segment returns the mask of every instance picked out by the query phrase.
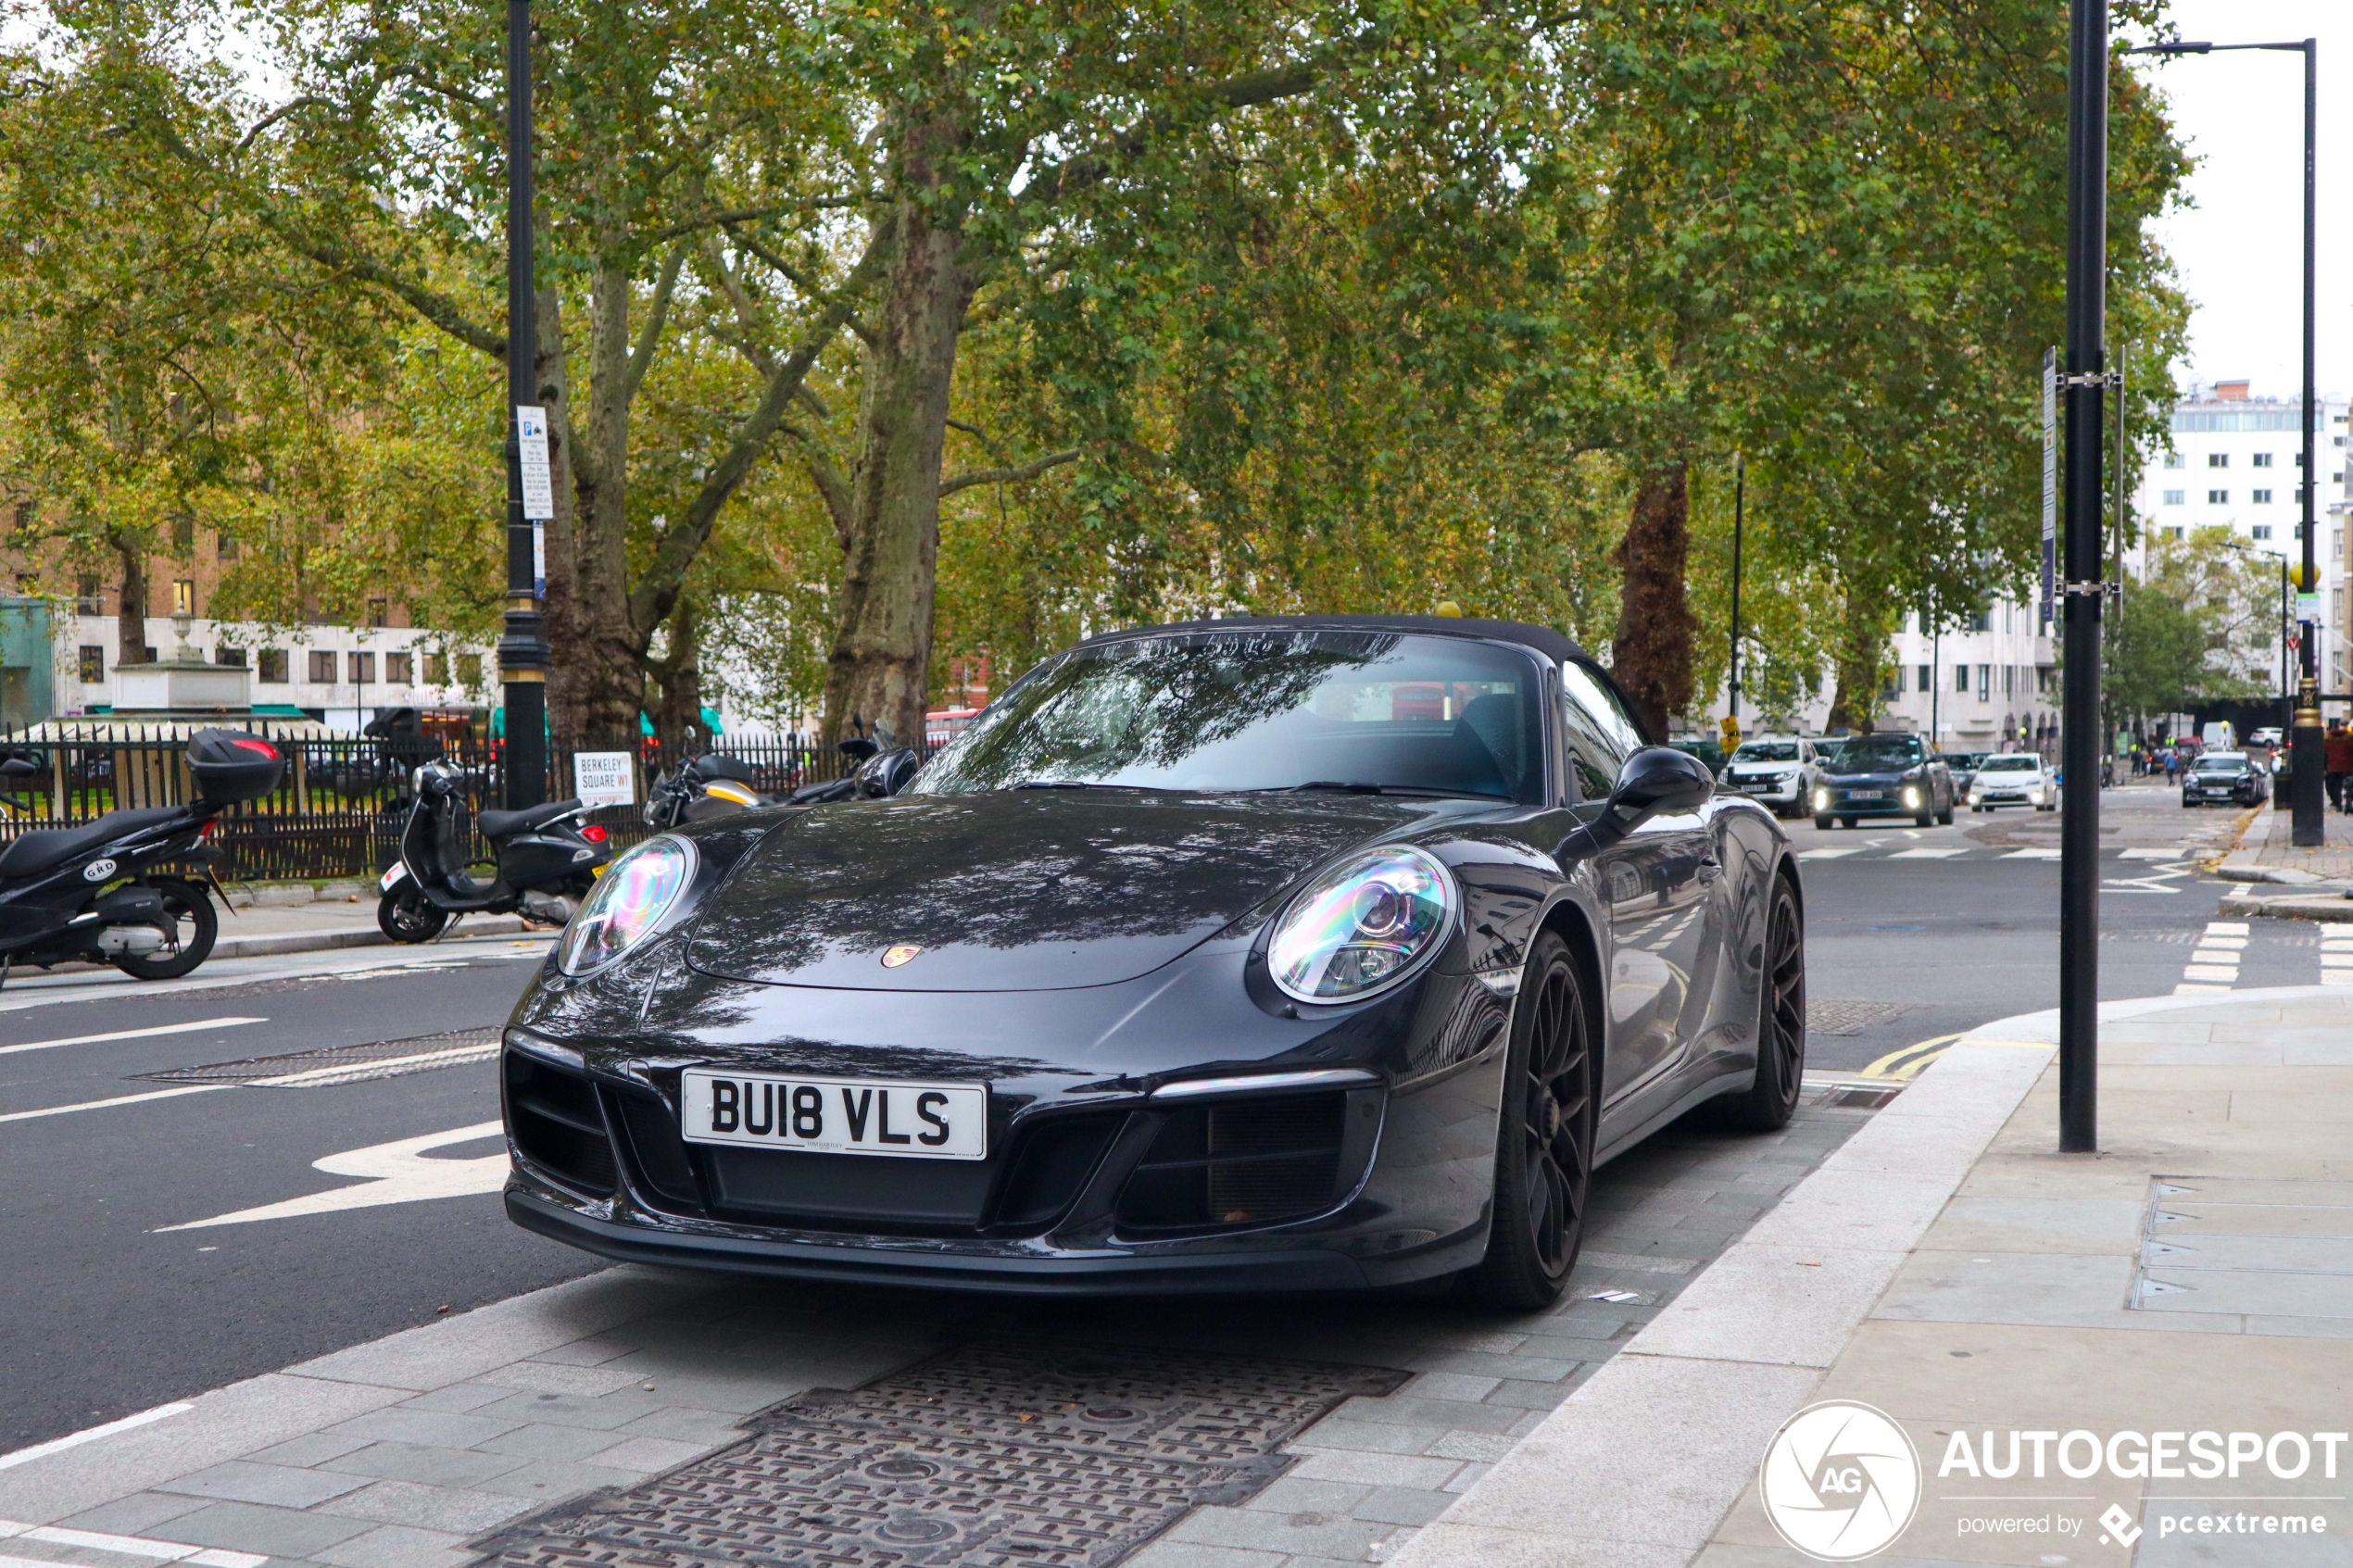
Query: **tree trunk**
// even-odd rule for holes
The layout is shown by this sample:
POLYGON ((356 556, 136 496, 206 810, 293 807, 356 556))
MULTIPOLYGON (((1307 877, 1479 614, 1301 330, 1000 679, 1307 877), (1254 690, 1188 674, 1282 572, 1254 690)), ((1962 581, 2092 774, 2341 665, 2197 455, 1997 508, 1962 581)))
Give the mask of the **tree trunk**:
POLYGON ((1638 484, 1629 527, 1616 553, 1622 574, 1621 613, 1613 646, 1613 675, 1655 743, 1665 740, 1669 717, 1685 709, 1692 696, 1692 646, 1698 625, 1686 596, 1686 566, 1689 544, 1687 469, 1680 459, 1645 471, 1638 484))
POLYGON ((560 294, 548 288, 536 295, 536 386, 548 426, 550 481, 556 516, 545 524, 546 596, 542 604, 543 625, 550 654, 547 696, 552 737, 559 747, 576 747, 590 732, 588 690, 593 666, 579 610, 577 526, 580 513, 572 450, 568 360, 560 294))
POLYGON ((630 612, 626 515, 629 405, 626 384, 630 340, 631 283, 627 269, 607 265, 591 278, 590 375, 586 417, 575 426, 573 457, 577 508, 573 627, 581 657, 576 696, 583 730, 598 736, 634 733, 648 671, 645 657, 651 629, 634 626, 630 612))
POLYGON ((146 553, 142 541, 112 540, 120 563, 116 665, 144 663, 149 659, 145 624, 149 594, 146 553))
POLYGON ((1863 607, 1865 596, 1850 588, 1844 625, 1836 653, 1834 695, 1827 723, 1831 733, 1848 730, 1862 734, 1872 734, 1879 707, 1885 635, 1863 607))
POLYGON ((824 740, 829 744, 847 733, 853 713, 887 730, 893 744, 921 746, 932 641, 941 461, 959 329, 976 282, 961 258, 962 235, 936 227, 925 207, 910 201, 900 211, 900 239, 865 360, 839 621, 825 687, 824 740))
POLYGON ((665 763, 673 766, 690 751, 709 750, 708 736, 702 734, 698 651, 698 619, 694 602, 682 596, 673 610, 669 624, 668 657, 655 669, 661 695, 654 721, 665 763), (691 747, 684 744, 690 726, 700 738, 700 744, 691 747))

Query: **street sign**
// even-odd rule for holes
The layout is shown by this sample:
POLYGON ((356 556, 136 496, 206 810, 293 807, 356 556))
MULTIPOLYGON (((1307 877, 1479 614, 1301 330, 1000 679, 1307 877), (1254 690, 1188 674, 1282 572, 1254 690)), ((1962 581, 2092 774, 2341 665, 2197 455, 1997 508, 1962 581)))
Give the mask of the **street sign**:
POLYGON ((581 752, 574 755, 574 794, 587 807, 622 806, 635 804, 634 759, 630 752, 581 752))
POLYGON ((2043 433, 2044 438, 2040 578, 2040 618, 2042 626, 2047 630, 2054 617, 2057 544, 2058 443, 2057 350, 2052 346, 2045 350, 2043 370, 2043 433))
POLYGON ((1740 744, 1741 733, 1739 722, 1735 717, 1728 715, 1721 719, 1719 726, 1722 738, 1722 746, 1728 752, 1737 748, 1740 744))
POLYGON ((518 405, 513 411, 519 445, 523 512, 526 521, 540 521, 554 519, 547 415, 544 408, 518 405))

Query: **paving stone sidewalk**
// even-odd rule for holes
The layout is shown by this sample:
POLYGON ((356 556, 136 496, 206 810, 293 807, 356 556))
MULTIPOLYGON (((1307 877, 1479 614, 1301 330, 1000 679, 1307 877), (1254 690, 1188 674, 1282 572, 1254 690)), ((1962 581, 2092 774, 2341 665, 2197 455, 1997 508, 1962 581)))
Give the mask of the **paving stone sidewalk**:
POLYGON ((1551 1312, 1507 1319, 1437 1295, 1290 1297, 1243 1300, 1036 1303, 835 1287, 729 1283, 648 1269, 617 1269, 222 1389, 147 1425, 0 1469, 0 1568, 46 1562, 93 1568, 192 1560, 201 1568, 455 1568, 476 1556, 469 1543, 511 1520, 601 1488, 624 1488, 738 1440, 746 1416, 812 1387, 852 1387, 963 1338, 1016 1334, 1385 1366, 1414 1374, 1395 1394, 1351 1399, 1290 1444, 1297 1462, 1240 1505, 1202 1507, 1127 1561, 1137 1568, 1301 1568, 1381 1561, 1465 1491, 1873 1113, 1827 1103, 1818 1087, 1784 1132, 1758 1137, 1683 1123, 1604 1170, 1594 1185, 1595 1223, 1567 1298, 1551 1312))

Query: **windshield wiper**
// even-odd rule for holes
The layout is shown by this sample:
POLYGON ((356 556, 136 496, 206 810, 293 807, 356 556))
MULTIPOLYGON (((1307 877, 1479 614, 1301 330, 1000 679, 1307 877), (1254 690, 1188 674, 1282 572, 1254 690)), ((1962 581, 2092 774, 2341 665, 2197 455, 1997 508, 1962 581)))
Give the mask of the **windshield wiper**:
POLYGON ((1042 780, 1021 780, 1009 787, 1017 790, 1115 790, 1139 792, 1151 786, 1094 781, 1042 780))
POLYGON ((1380 796, 1428 797, 1453 798, 1497 799, 1504 798, 1482 792, 1447 789, 1443 787, 1388 784, 1358 781, 1316 780, 1288 787, 1283 792, 1329 792, 1380 796))

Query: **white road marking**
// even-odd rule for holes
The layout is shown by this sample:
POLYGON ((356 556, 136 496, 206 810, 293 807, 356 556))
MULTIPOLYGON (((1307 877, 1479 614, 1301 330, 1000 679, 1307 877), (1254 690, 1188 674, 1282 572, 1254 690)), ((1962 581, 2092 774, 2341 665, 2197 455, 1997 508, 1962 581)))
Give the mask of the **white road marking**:
POLYGON ((1798 858, 1803 860, 1833 859, 1856 853, 1861 847, 1824 847, 1809 848, 1800 851, 1798 858))
POLYGON ((233 1016, 138 1029, 87 1035, 0 1047, 0 1056, 69 1046, 166 1035, 265 1022, 270 1020, 260 1017, 233 1016))
POLYGON ((323 1157, 312 1168, 330 1174, 369 1177, 364 1183, 159 1229, 155 1234, 333 1212, 363 1208, 494 1192, 504 1186, 510 1166, 506 1151, 474 1159, 423 1159, 425 1151, 495 1135, 502 1132, 502 1122, 493 1121, 447 1132, 409 1138, 323 1157))
POLYGON ((330 1066, 248 1081, 251 1087, 306 1088, 331 1086, 391 1075, 394 1070, 428 1063, 437 1067, 496 1058, 502 1047, 497 1040, 479 1045, 461 1046, 394 1058, 368 1060, 351 1064, 330 1066))
POLYGON ((1958 857, 1968 853, 1967 847, 1916 847, 1898 851, 1885 858, 1893 859, 1945 859, 1958 857))
POLYGON ((2183 851, 2178 847, 2171 848, 2128 847, 2121 850, 2119 858, 2127 860, 2170 861, 2183 859, 2183 851))
POLYGON ((2324 929, 2321 935, 2321 966, 2320 983, 2326 986, 2353 987, 2353 929, 2324 929))
POLYGON ((2211 990, 2227 990, 2234 986, 2239 977, 2240 960, 2250 932, 2246 922, 2208 922, 2183 972, 2183 981, 2175 987, 2175 995, 2197 994, 2211 990))
MULTIPOLYGON (((0 1455, 0 1470, 6 1470, 75 1447, 175 1415, 194 1408, 189 1402, 166 1404, 69 1435, 0 1455)), ((10 1527, 7 1522, 0 1521, 0 1537, 21 1533, 10 1527)))
POLYGON ((177 1087, 69 1105, 0 1114, 0 1123, 5 1123, 147 1102, 216 1091, 236 1086, 224 1084, 206 1084, 177 1087))
MULTIPOLYGON (((0 1538, 16 1538, 141 1557, 162 1562, 183 1562, 208 1568, 258 1568, 269 1560, 258 1555, 175 1542, 54 1526, 31 1526, 0 1519, 0 1538)), ((59 1568, 56 1561, 0 1557, 0 1564, 19 1565, 22 1568, 59 1568)), ((191 1407, 181 1405, 170 1409, 183 1410, 191 1407)))
POLYGON ((2039 847, 2031 847, 2015 850, 1999 858, 2007 860, 2031 859, 2040 860, 2057 860, 2063 859, 2063 852, 2057 848, 2039 847))
POLYGON ((145 998, 252 985, 273 980, 346 977, 362 972, 370 978, 452 966, 452 954, 479 962, 539 959, 555 938, 484 936, 446 940, 435 945, 436 951, 404 960, 388 960, 380 947, 346 948, 310 953, 220 960, 202 972, 177 981, 142 982, 116 971, 13 981, 0 997, 0 1014, 39 1007, 138 997, 145 998))

